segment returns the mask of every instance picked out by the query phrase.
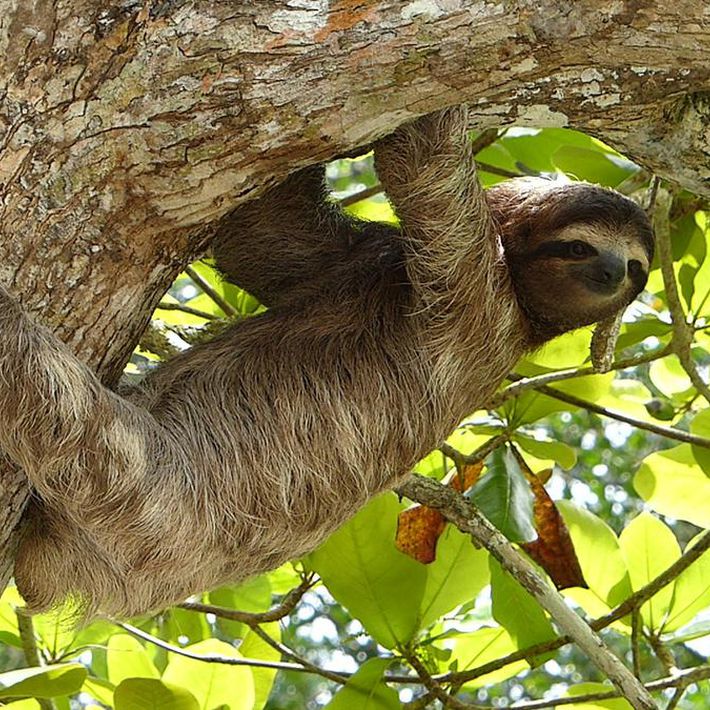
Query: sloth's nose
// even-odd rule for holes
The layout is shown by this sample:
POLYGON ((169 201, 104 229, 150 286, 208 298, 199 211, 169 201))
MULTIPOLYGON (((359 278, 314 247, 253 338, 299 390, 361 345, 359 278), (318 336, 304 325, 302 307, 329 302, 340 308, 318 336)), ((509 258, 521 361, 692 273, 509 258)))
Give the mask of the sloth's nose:
POLYGON ((604 253, 598 257, 596 272, 600 281, 611 288, 619 286, 623 281, 627 272, 627 265, 623 260, 612 254, 604 253))

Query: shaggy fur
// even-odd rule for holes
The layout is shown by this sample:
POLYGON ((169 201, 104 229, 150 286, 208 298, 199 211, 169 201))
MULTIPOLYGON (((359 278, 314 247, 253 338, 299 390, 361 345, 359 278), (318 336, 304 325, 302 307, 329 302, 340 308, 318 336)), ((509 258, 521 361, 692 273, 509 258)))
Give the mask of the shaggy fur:
POLYGON ((4 291, 0 294, 0 447, 26 471, 38 495, 15 567, 17 584, 31 608, 44 610, 71 594, 88 608, 123 617, 158 609, 203 590, 258 574, 311 550, 377 492, 393 487, 470 412, 486 402, 518 358, 527 350, 565 330, 609 316, 631 301, 644 284, 651 254, 650 231, 642 212, 621 196, 587 185, 557 186, 526 181, 481 193, 465 131, 465 109, 452 109, 406 125, 376 146, 376 168, 401 220, 402 230, 350 220, 325 200, 322 169, 308 169, 235 212, 228 227, 215 241, 216 258, 226 274, 272 307, 267 313, 238 322, 221 336, 169 361, 125 399, 110 391, 48 331, 32 322, 4 291), (593 287, 596 259, 572 259, 548 244, 569 238, 597 241, 626 261, 640 260, 643 267, 601 295, 593 287))

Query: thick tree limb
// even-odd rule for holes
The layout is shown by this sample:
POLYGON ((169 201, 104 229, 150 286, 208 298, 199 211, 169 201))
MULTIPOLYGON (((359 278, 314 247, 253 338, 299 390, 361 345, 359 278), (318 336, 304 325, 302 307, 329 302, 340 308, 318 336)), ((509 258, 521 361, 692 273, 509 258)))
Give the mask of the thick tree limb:
MULTIPOLYGON (((110 383, 114 383, 160 297, 179 271, 204 249, 221 216, 297 167, 329 158, 368 143, 414 116, 467 100, 473 105, 477 129, 508 124, 573 126, 602 137, 654 171, 702 195, 710 196, 710 150, 706 137, 710 119, 710 12, 704 0, 614 2, 549 0, 469 3, 458 0, 350 0, 241 3, 182 0, 145 2, 0 0, 0 279, 110 383)), ((28 492, 21 474, 5 467, 2 482, 0 582, 10 569, 15 529, 28 492)))

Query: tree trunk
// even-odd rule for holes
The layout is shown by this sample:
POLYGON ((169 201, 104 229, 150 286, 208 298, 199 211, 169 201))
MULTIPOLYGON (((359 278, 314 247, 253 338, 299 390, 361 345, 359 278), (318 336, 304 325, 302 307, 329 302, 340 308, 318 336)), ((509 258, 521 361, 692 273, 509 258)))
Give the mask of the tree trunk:
MULTIPOLYGON (((181 269, 203 250, 221 216, 301 165, 323 161, 370 142, 411 117, 464 101, 473 105, 477 129, 492 125, 571 126, 599 136, 635 160, 696 193, 710 197, 710 11, 705 0, 576 1, 352 0, 261 0, 251 3, 163 0, 144 2, 0 0, 0 279, 109 383, 114 383, 160 297, 181 269)), ((11 569, 14 532, 28 493, 22 474, 7 466, 2 477, 0 574, 11 569)))

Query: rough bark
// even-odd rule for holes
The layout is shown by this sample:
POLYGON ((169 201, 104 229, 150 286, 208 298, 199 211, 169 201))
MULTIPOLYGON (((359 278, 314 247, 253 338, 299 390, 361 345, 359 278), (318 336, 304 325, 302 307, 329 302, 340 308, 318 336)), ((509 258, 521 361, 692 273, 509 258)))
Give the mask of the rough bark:
MULTIPOLYGON (((109 382, 114 382, 158 299, 186 263, 203 250, 218 220, 230 209, 297 167, 330 158, 377 138, 413 116, 467 100, 475 109, 477 125, 572 126, 599 136, 647 167, 706 197, 710 194, 710 8, 704 0, 577 0, 507 0, 500 2, 450 0, 261 0, 243 3, 172 0, 115 3, 92 0, 0 0, 0 279, 109 382)), ((10 570, 12 536, 28 493, 21 473, 6 469, 1 482, 0 572, 10 570)))

